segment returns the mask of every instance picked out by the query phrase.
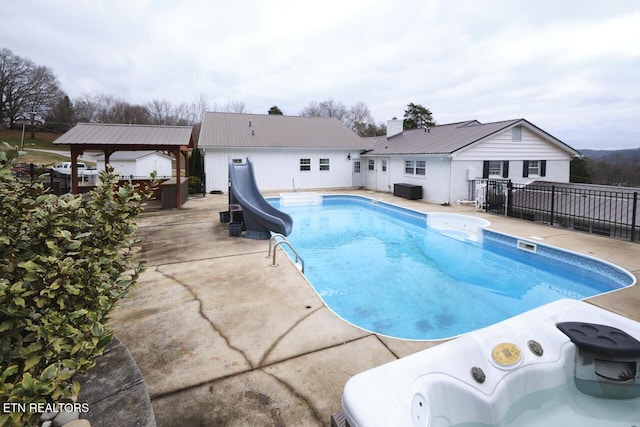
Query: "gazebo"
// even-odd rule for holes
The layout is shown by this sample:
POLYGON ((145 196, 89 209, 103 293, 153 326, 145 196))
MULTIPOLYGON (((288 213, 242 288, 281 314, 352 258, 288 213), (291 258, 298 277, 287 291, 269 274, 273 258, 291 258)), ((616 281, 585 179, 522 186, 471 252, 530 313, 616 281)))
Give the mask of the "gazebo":
POLYGON ((181 186, 181 160, 184 156, 185 176, 189 176, 188 165, 188 152, 195 146, 192 126, 139 125, 92 123, 79 123, 63 135, 54 141, 54 144, 70 146, 72 171, 71 172, 71 193, 78 194, 78 170, 77 163, 78 157, 86 151, 103 151, 105 158, 105 164, 109 164, 109 158, 115 151, 133 151, 148 150, 169 152, 176 160, 176 207, 180 207, 182 203, 181 186))

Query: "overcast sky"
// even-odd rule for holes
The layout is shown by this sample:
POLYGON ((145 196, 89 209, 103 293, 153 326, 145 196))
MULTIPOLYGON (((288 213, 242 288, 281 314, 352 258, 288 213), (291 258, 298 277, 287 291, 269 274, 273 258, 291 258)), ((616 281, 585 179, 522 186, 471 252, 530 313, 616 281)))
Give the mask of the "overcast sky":
POLYGON ((332 0, 313 1, 297 0, 25 0, 13 2, 1 0, 0 46, 10 49, 15 54, 51 68, 72 100, 85 93, 110 95, 143 105, 154 99, 169 100, 172 104, 191 103, 203 94, 211 105, 239 101, 245 104, 247 112, 263 114, 275 104, 287 115, 298 115, 309 102, 333 99, 349 107, 360 101, 368 106, 376 123, 402 116, 409 101, 429 108, 439 124, 475 119, 485 122, 524 118, 575 148, 615 149, 640 147, 640 0, 444 0, 440 1, 332 0))

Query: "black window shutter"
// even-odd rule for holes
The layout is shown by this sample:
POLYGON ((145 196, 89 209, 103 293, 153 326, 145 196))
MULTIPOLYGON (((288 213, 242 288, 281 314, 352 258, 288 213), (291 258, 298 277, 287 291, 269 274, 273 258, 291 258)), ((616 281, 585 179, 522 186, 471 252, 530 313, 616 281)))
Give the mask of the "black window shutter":
POLYGON ((509 161, 503 161, 502 176, 504 178, 508 178, 509 174, 509 161))
POLYGON ((540 175, 541 177, 545 177, 546 175, 546 160, 541 160, 540 163, 540 175))
POLYGON ((483 164, 483 173, 482 177, 486 179, 489 177, 489 161, 484 161, 483 164))
POLYGON ((528 177, 529 171, 528 172, 529 166, 529 162, 528 160, 524 160, 523 163, 523 177, 528 177))

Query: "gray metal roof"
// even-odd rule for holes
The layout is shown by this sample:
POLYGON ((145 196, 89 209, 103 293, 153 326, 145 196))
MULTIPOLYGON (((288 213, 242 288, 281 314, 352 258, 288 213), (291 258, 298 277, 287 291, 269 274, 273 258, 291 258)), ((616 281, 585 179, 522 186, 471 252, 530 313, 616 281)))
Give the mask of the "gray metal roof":
POLYGON ((338 120, 334 118, 304 117, 296 116, 247 114, 211 112, 206 112, 203 118, 198 143, 199 147, 247 148, 328 148, 368 150, 372 148, 371 144, 365 139, 360 137, 338 120))
POLYGON ((580 153, 527 121, 523 119, 510 120, 483 124, 475 120, 435 126, 428 130, 422 129, 409 130, 395 136, 387 137, 377 137, 374 142, 374 150, 367 154, 371 155, 418 154, 451 154, 481 141, 497 133, 518 125, 524 126, 563 149, 575 155, 580 153))
POLYGON ((142 145, 166 146, 189 145, 192 135, 192 126, 137 125, 92 123, 80 123, 55 140, 53 144, 64 144, 73 145, 77 144, 88 145, 142 145))

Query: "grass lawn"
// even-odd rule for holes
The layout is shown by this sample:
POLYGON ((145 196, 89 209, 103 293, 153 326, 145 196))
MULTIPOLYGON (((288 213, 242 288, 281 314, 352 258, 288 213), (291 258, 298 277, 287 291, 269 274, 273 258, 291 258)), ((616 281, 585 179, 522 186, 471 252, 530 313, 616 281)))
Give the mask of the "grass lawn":
MULTIPOLYGON (((47 150, 53 150, 67 152, 70 150, 66 145, 62 146, 54 145, 53 141, 61 135, 59 134, 44 132, 36 132, 35 139, 30 139, 31 133, 27 130, 24 135, 24 148, 26 154, 19 157, 18 161, 22 163, 33 163, 37 165, 52 165, 64 161, 70 161, 70 155, 63 155, 32 150, 30 149, 47 150)), ((21 129, 17 130, 10 130, 0 129, 0 140, 8 143, 12 146, 20 147, 22 135, 21 129)), ((0 145, 0 150, 4 150, 8 149, 4 145, 0 145)))

